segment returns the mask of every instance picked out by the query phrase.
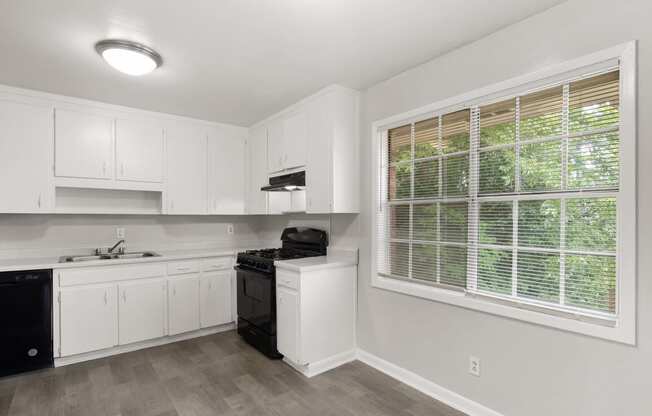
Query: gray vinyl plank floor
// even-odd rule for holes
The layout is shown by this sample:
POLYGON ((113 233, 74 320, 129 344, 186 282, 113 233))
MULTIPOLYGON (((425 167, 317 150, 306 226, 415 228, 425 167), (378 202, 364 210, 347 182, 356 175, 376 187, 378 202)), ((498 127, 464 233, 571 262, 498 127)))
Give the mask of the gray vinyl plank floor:
POLYGON ((358 361, 350 363, 310 379, 305 378, 280 361, 269 360, 241 340, 233 330, 228 332, 58 368, 39 371, 0 379, 0 416, 202 416, 229 415, 291 416, 298 415, 352 416, 372 415, 441 416, 463 416, 463 414, 405 385, 358 361))

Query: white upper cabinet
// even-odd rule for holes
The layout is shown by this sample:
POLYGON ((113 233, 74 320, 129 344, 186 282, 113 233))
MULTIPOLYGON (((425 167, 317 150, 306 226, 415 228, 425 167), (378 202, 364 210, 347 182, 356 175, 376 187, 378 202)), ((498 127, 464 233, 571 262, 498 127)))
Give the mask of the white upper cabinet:
POLYGON ((309 146, 306 177, 306 211, 314 213, 330 213, 332 208, 332 197, 331 176, 332 160, 330 156, 332 152, 333 110, 331 102, 331 93, 310 102, 308 110, 308 124, 310 128, 309 146))
POLYGON ((27 104, 0 99, 0 195, 0 212, 18 212, 31 213, 47 211, 52 209, 52 189, 50 185, 52 173, 53 113, 52 107, 27 104))
POLYGON ((356 91, 337 86, 313 99, 309 106, 308 126, 306 178, 306 213, 359 213, 359 207, 359 116, 359 95, 356 91))
POLYGON ((306 111, 300 110, 283 118, 283 149, 282 147, 283 156, 282 163, 283 169, 294 169, 306 165, 307 128, 306 111))
POLYGON ((283 160, 285 156, 284 149, 284 126, 283 119, 279 118, 271 121, 267 126, 267 160, 268 172, 271 173, 278 172, 283 170, 283 160))
POLYGON ((236 134, 231 131, 217 127, 209 130, 207 148, 207 157, 208 213, 226 215, 245 214, 245 196, 246 192, 245 181, 245 133, 236 134))
MULTIPOLYGON (((292 212, 323 213, 359 213, 359 92, 339 86, 331 86, 305 99, 286 110, 258 124, 250 132, 250 137, 257 135, 260 130, 267 129, 268 134, 267 167, 267 176, 277 176, 306 169, 306 182, 305 199, 303 193, 294 193, 290 196, 269 194, 268 214, 280 214, 292 212)), ((250 164, 248 169, 251 177, 258 177, 257 164, 250 164)))
POLYGON ((112 179, 114 175, 114 119, 103 115, 80 111, 57 108, 55 119, 55 176, 64 177, 98 179, 112 179))
POLYGON ((264 125, 250 129, 246 147, 247 165, 247 214, 267 214, 268 193, 260 190, 260 188, 268 184, 267 165, 267 157, 268 131, 264 125))
POLYGON ((268 127, 268 173, 274 173, 306 166, 306 153, 307 119, 305 111, 301 110, 285 115, 280 116, 269 122, 268 127))
POLYGON ((207 136, 205 126, 199 124, 178 122, 170 125, 167 130, 167 210, 167 214, 181 214, 186 215, 205 214, 207 206, 206 185, 207 173, 206 164, 207 136))
POLYGON ((163 128, 160 123, 152 120, 124 119, 117 119, 116 124, 116 179, 124 181, 147 182, 162 183, 163 177, 164 143, 163 128))

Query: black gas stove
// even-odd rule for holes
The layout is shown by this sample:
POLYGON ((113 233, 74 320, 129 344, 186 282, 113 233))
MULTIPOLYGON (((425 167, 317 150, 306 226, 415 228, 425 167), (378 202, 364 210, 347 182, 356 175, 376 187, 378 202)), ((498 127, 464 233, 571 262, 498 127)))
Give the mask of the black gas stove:
POLYGON ((274 262, 280 260, 286 260, 325 255, 320 251, 315 251, 286 248, 274 248, 272 249, 250 250, 238 254, 237 258, 237 262, 239 265, 262 271, 263 272, 274 272, 274 262))
POLYGON ((328 238, 325 231, 303 227, 284 228, 281 238, 283 247, 279 248, 246 251, 237 254, 237 291, 238 333, 250 344, 271 358, 280 358, 283 356, 276 350, 276 317, 275 270, 274 261, 285 260, 327 255, 328 238))

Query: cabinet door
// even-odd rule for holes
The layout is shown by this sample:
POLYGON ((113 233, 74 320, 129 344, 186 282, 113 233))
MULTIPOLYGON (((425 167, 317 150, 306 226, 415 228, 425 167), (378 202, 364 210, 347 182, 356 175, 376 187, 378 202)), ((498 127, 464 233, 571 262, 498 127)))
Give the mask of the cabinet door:
POLYGON ((278 351, 292 361, 300 364, 299 349, 299 300, 297 292, 281 286, 277 286, 277 345, 278 351))
POLYGON ((332 206, 332 187, 331 182, 332 174, 331 170, 332 152, 333 116, 330 93, 310 103, 308 111, 308 127, 310 134, 307 140, 308 142, 306 173, 306 212, 311 213, 330 213, 332 206))
POLYGON ((116 123, 116 161, 117 179, 127 181, 150 182, 161 183, 163 176, 163 167, 164 139, 162 126, 154 121, 144 120, 134 120, 118 119, 116 123))
POLYGON ((94 285, 81 287, 66 288, 60 289, 60 339, 61 357, 98 350, 112 347, 118 345, 116 285, 94 285))
POLYGON ((166 331, 166 282, 164 279, 138 281, 118 284, 119 306, 119 344, 122 345, 145 340, 163 337, 166 331))
POLYGON ((210 132, 208 139, 208 159, 207 163, 208 175, 208 212, 212 214, 245 214, 245 194, 246 190, 245 183, 245 140, 241 137, 230 136, 215 130, 210 132))
POLYGON ((283 123, 283 156, 282 165, 283 169, 292 169, 306 165, 307 129, 306 111, 299 111, 284 118, 283 123))
POLYGON ((231 314, 231 300, 232 292, 231 287, 232 275, 231 271, 220 271, 216 272, 203 273, 200 279, 200 320, 202 328, 229 323, 233 320, 231 314))
POLYGON ((200 325, 199 316, 199 275, 197 274, 168 278, 169 335, 173 335, 199 329, 200 325))
POLYGON ((206 131, 202 126, 178 123, 167 129, 167 190, 168 214, 206 214, 206 131))
POLYGON ((100 115, 61 109, 56 109, 55 126, 55 168, 56 176, 81 178, 112 179, 114 170, 113 164, 114 156, 114 136, 113 132, 114 122, 112 118, 100 115))
POLYGON ((268 184, 267 163, 267 129, 264 125, 250 130, 247 142, 248 173, 247 178, 248 182, 247 203, 247 214, 267 214, 268 193, 260 190, 260 188, 268 184))
POLYGON ((285 154, 284 125, 282 117, 270 122, 267 127, 268 134, 267 147, 267 159, 268 173, 278 172, 283 170, 283 161, 285 154))
POLYGON ((52 190, 50 183, 52 161, 51 158, 53 142, 53 111, 51 107, 31 105, 8 101, 0 100, 0 192, 2 196, 0 200, 0 212, 21 212, 28 213, 45 211, 52 208, 52 190))

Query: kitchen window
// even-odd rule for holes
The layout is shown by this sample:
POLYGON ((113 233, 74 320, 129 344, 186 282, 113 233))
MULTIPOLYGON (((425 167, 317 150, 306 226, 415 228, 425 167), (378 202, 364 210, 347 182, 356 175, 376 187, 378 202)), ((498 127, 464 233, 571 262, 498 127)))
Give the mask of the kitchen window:
POLYGON ((513 82, 514 86, 465 100, 447 100, 448 105, 420 114, 393 118, 388 125, 381 122, 374 124, 374 136, 378 138, 375 196, 375 286, 633 344, 633 333, 635 262, 635 226, 635 143, 632 80, 632 58, 622 51, 617 57, 598 59, 598 55, 567 64, 545 77, 530 76, 527 83, 513 82))

